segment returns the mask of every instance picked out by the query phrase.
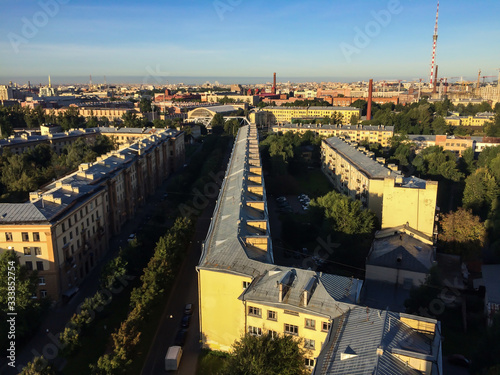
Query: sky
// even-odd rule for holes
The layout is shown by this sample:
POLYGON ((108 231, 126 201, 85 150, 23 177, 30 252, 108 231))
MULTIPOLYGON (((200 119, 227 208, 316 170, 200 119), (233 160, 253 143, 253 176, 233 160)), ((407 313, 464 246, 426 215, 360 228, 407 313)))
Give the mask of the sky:
MULTIPOLYGON (((306 1, 286 0, 185 0, 176 2, 167 0, 142 2, 135 1, 57 0, 0 0, 0 84, 12 80, 24 84, 29 80, 46 84, 48 74, 54 83, 88 81, 91 74, 94 83, 109 82, 125 76, 142 83, 174 83, 177 77, 193 77, 224 81, 224 77, 241 78, 242 84, 249 77, 258 77, 271 82, 273 72, 277 72, 278 81, 322 80, 349 81, 376 79, 428 80, 429 76, 436 8, 436 1, 424 0, 312 0, 306 1)), ((439 77, 460 77, 474 81, 480 68, 483 75, 497 76, 500 65, 500 0, 441 0, 436 58, 439 77)))

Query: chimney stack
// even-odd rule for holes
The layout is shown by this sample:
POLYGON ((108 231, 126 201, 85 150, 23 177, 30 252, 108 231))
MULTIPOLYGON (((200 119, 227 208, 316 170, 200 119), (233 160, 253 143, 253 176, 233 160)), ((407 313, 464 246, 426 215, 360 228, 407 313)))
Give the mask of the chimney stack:
POLYGON ((272 94, 276 94, 276 74, 274 71, 273 78, 273 83, 272 90, 272 94))
POLYGON ((436 93, 437 87, 437 78, 438 66, 437 64, 435 68, 434 79, 434 84, 432 93, 436 93))
POLYGON ((373 83, 373 79, 370 79, 369 82, 368 95, 367 114, 367 120, 371 120, 371 107, 372 99, 373 83))

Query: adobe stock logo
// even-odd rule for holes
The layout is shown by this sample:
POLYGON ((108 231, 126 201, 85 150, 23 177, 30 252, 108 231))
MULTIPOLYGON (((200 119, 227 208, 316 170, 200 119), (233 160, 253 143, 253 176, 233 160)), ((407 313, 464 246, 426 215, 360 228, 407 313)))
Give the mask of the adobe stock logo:
POLYGON ((39 30, 47 25, 50 19, 56 16, 60 10, 60 5, 68 4, 69 0, 41 0, 37 2, 41 9, 33 14, 30 18, 24 17, 21 18, 22 25, 20 35, 10 31, 7 36, 15 53, 19 53, 19 47, 23 44, 28 44, 29 40, 34 38, 38 34, 39 30))
POLYGON ((352 61, 351 56, 354 54, 359 54, 361 50, 367 47, 373 39, 379 35, 383 28, 387 27, 391 21, 393 15, 401 14, 403 8, 399 0, 390 0, 387 5, 387 9, 383 9, 378 11, 371 11, 372 19, 365 24, 363 30, 358 27, 354 27, 355 35, 351 44, 342 42, 339 46, 348 64, 352 61))

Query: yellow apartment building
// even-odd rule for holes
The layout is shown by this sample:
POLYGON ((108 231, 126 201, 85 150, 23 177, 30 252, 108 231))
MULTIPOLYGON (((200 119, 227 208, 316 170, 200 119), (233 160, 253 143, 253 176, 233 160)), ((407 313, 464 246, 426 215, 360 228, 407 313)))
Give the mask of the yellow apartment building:
POLYGON ((444 118, 447 124, 453 126, 461 126, 480 127, 484 126, 488 122, 492 122, 494 119, 495 113, 491 112, 481 112, 483 113, 478 113, 474 116, 448 116, 444 118))
POLYGON ((373 159, 374 155, 362 147, 356 147, 336 137, 331 137, 323 141, 321 146, 322 170, 334 186, 336 190, 355 199, 360 200, 364 207, 373 211, 381 221, 383 228, 390 228, 409 223, 409 226, 429 236, 433 236, 438 183, 434 181, 427 181, 414 177, 404 177, 395 171, 396 167, 392 165, 386 167, 384 158, 373 159))
POLYGON ((107 252, 110 237, 119 233, 124 223, 134 217, 137 209, 164 179, 176 168, 184 163, 184 133, 171 130, 167 130, 145 138, 132 145, 99 157, 96 162, 81 164, 78 170, 30 194, 30 201, 25 203, 0 204, 0 251, 15 251, 19 257, 20 263, 29 269, 38 271, 39 285, 36 297, 50 296, 56 301, 62 297, 71 295, 95 266, 100 258, 107 252))
POLYGON ((359 142, 366 141, 370 143, 378 143, 383 147, 388 147, 390 144, 390 140, 393 136, 394 132, 394 127, 381 125, 376 126, 366 125, 343 125, 309 124, 299 124, 285 123, 272 125, 271 130, 276 133, 281 132, 285 133, 289 131, 302 134, 308 131, 311 131, 316 134, 327 138, 332 136, 355 142, 359 142))
MULTIPOLYGON (((230 351, 233 343, 245 334, 258 335, 269 333, 276 335, 291 335, 297 338, 306 351, 306 366, 315 373, 330 374, 322 371, 334 365, 335 358, 329 355, 347 328, 352 311, 360 311, 394 325, 396 316, 385 319, 386 312, 358 307, 362 280, 297 268, 275 265, 270 233, 266 195, 259 152, 256 125, 241 127, 236 138, 206 239, 202 247, 202 254, 197 269, 198 274, 200 337, 203 347, 217 350, 230 351)), ((407 348, 408 360, 397 357, 392 348, 387 347, 386 357, 395 362, 388 365, 390 369, 404 368, 406 362, 411 362, 410 366, 424 366, 418 361, 417 348, 407 348)), ((399 337, 394 340, 394 349, 401 348, 404 344, 399 337)), ((437 354, 428 345, 423 348, 428 351, 429 357, 436 358, 437 354)), ((377 323, 377 335, 384 333, 383 323, 377 323)), ((437 322, 430 320, 424 323, 434 330, 437 322)), ((364 362, 366 356, 374 353, 360 353, 359 361, 364 362)), ((385 343, 377 336, 379 347, 386 349, 385 343)), ((440 345, 440 335, 436 333, 434 341, 440 345)), ((420 318, 412 316, 409 320, 418 322, 420 318)), ((403 321, 403 316, 397 316, 398 321, 403 321)), ((409 332, 415 330, 403 326, 409 332)), ((421 334, 415 331, 416 338, 421 334)), ((367 338, 360 334, 359 339, 367 338)))
POLYGON ((277 107, 271 106, 263 107, 263 111, 269 112, 272 114, 271 119, 271 124, 284 123, 291 123, 292 119, 303 118, 319 118, 330 117, 335 114, 339 114, 342 115, 342 124, 350 124, 352 116, 361 117, 361 111, 359 108, 351 107, 323 107, 319 106, 301 107, 285 107, 281 106, 277 107))

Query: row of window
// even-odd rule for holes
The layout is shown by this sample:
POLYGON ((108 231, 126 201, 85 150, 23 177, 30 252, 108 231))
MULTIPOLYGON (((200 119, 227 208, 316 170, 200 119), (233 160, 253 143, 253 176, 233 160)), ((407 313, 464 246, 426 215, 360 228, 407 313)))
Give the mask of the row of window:
MULTIPOLYGON (((262 316, 262 309, 254 306, 248 306, 248 315, 261 318, 262 316)), ((306 318, 304 326, 305 328, 315 330, 316 328, 316 322, 314 319, 310 319, 306 318)), ((277 312, 272 310, 267 310, 267 320, 277 321, 277 312)), ((330 322, 323 321, 322 323, 321 330, 327 332, 330 328, 330 322)), ((299 316, 299 313, 291 310, 284 310, 284 313, 290 315, 299 316)), ((288 333, 298 334, 298 326, 296 333, 290 332, 288 333)), ((292 326, 295 327, 297 326, 292 326)))
MULTIPOLYGON (((75 213, 73 217, 74 218, 69 217, 67 222, 68 224, 68 230, 72 225, 77 223, 78 219, 78 213, 75 213)), ((80 211, 80 220, 82 220, 84 215, 83 211, 84 211, 83 207, 80 211)), ((63 222, 61 228, 62 226, 62 231, 65 232, 66 230, 66 222, 63 222)), ((90 210, 92 211, 94 208, 94 201, 90 202, 90 210)), ((87 215, 89 211, 89 205, 85 206, 85 215, 87 215)), ((92 222, 94 222, 94 214, 91 215, 92 218, 92 222)), ((87 218, 87 226, 89 226, 89 218, 87 218)), ((97 212, 97 219, 99 219, 99 212, 97 212)), ((97 204, 96 202, 96 206, 97 208, 97 204)))
MULTIPOLYGON (((43 261, 36 261, 36 270, 39 271, 43 271, 44 269, 43 261)), ((32 271, 33 269, 33 262, 31 261, 26 261, 25 263, 26 269, 32 271)))
MULTIPOLYGON (((22 231, 21 236, 23 242, 28 242, 30 241, 29 234, 28 232, 23 232, 22 231)), ((32 232, 32 241, 34 242, 38 242, 40 241, 40 237, 39 232, 32 232)), ((5 238, 6 242, 12 242, 13 240, 13 236, 12 232, 5 232, 5 238)))
POLYGON ((40 247, 25 247, 23 248, 24 254, 25 256, 29 256, 33 255, 37 256, 42 255, 42 252, 40 247))

